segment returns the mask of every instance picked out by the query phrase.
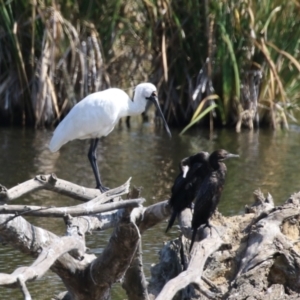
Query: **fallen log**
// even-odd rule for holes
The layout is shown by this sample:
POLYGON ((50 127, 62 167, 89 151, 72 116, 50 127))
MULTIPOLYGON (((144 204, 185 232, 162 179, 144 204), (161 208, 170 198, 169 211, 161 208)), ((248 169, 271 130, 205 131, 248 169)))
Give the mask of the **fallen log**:
POLYGON ((12 274, 0 273, 0 285, 10 288, 19 287, 25 299, 32 299, 27 286, 29 282, 41 277, 49 268, 58 275, 66 286, 67 291, 59 295, 54 299, 77 299, 82 300, 109 299, 112 287, 114 283, 124 278, 124 286, 130 299, 148 299, 146 282, 142 267, 141 234, 146 230, 168 217, 170 212, 166 201, 146 208, 141 205, 146 199, 139 198, 139 194, 135 192, 128 194, 130 179, 123 185, 99 195, 98 190, 92 191, 57 178, 53 175, 40 175, 35 178, 10 189, 1 186, 0 201, 5 204, 0 206, 0 236, 2 243, 9 244, 20 251, 36 258, 33 265, 16 269, 12 274), (40 189, 46 189, 86 202, 70 207, 48 207, 28 205, 13 205, 7 204, 21 196, 40 189), (102 230, 114 227, 112 235, 102 253, 98 256, 86 253, 85 234, 97 230, 102 230), (25 220, 25 216, 61 218, 65 220, 66 228, 65 236, 60 237, 51 232, 33 225, 25 220), (122 200, 119 195, 127 195, 128 199, 122 200), (138 293, 131 292, 133 286, 138 293))
MULTIPOLYGON (((59 295, 55 299, 77 299, 82 300, 109 299, 113 284, 121 279, 129 300, 174 299, 228 299, 232 300, 249 299, 300 299, 299 281, 300 275, 300 193, 294 194, 282 206, 275 206, 271 195, 264 196, 260 191, 255 191, 255 204, 246 207, 244 215, 225 217, 216 211, 212 219, 213 228, 199 228, 193 250, 189 253, 191 230, 191 210, 187 209, 182 212, 179 220, 180 230, 179 238, 167 242, 160 252, 160 262, 152 267, 149 285, 147 286, 143 269, 141 239, 144 232, 170 216, 170 208, 166 200, 147 207, 142 206, 143 200, 136 191, 129 194, 129 181, 122 186, 100 195, 95 190, 95 196, 92 191, 86 199, 78 192, 74 193, 76 199, 85 202, 71 207, 41 207, 13 205, 8 204, 19 196, 43 187, 49 189, 48 183, 40 184, 34 179, 17 188, 7 189, 1 185, 2 203, 7 202, 0 207, 0 235, 1 241, 36 259, 32 265, 16 269, 12 274, 0 273, 0 284, 9 288, 19 287, 25 299, 32 299, 27 286, 29 282, 41 277, 49 269, 56 273, 65 285, 67 291, 59 295), (85 237, 87 233, 108 228, 115 228, 102 253, 98 255, 88 254, 85 244, 85 237), (30 224, 24 217, 25 215, 62 218, 66 225, 65 235, 61 237, 49 231, 30 224), (127 195, 128 200, 121 199, 119 195, 127 195)), ((54 192, 73 195, 74 184, 64 184, 64 190, 53 188, 54 192)), ((48 181, 52 177, 47 175, 48 181)))
POLYGON ((300 193, 292 195, 282 206, 275 207, 273 200, 270 194, 266 197, 259 191, 254 191, 255 203, 250 207, 246 207, 245 214, 237 216, 225 217, 217 212, 213 217, 212 223, 214 226, 211 232, 203 232, 199 229, 198 234, 201 240, 192 251, 188 254, 189 240, 185 237, 189 231, 186 226, 189 222, 188 211, 183 214, 180 224, 182 229, 180 237, 173 241, 167 243, 160 252, 160 262, 151 268, 152 274, 148 289, 150 299, 228 299, 232 300, 249 299, 300 299, 300 293, 299 281, 300 273, 300 193))

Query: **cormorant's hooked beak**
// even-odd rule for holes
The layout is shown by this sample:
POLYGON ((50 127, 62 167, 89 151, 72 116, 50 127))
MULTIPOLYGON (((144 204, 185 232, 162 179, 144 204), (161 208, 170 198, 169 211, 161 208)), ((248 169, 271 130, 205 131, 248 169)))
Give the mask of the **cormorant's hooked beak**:
POLYGON ((237 154, 227 153, 226 158, 225 159, 237 157, 239 157, 239 155, 237 154))
POLYGON ((182 165, 183 178, 186 178, 186 176, 189 170, 189 166, 188 165, 184 165, 183 167, 182 165))
POLYGON ((153 94, 148 98, 147 99, 151 101, 156 107, 159 112, 160 115, 163 121, 164 125, 165 128, 169 136, 172 137, 170 130, 166 121, 163 114, 159 104, 157 95, 155 93, 151 93, 153 94))

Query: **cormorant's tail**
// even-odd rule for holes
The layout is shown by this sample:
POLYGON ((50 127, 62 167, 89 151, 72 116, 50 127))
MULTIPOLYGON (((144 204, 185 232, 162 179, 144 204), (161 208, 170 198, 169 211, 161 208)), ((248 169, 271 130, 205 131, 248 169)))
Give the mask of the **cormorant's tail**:
POLYGON ((191 252, 195 239, 197 232, 197 228, 195 229, 193 229, 192 237, 190 246, 189 251, 190 252, 191 252))
POLYGON ((177 214, 174 210, 173 212, 168 223, 168 225, 166 229, 166 234, 168 231, 173 225, 175 221, 177 214))

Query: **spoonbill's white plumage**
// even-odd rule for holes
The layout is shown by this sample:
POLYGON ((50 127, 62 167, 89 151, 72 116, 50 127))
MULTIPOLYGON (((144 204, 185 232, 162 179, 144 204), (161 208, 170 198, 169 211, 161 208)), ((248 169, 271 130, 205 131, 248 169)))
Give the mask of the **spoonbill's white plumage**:
POLYGON ((99 92, 94 93, 89 95, 74 106, 68 114, 58 126, 55 130, 49 145, 49 149, 53 152, 57 151, 66 143, 75 139, 91 139, 91 143, 88 155, 96 180, 97 186, 102 193, 107 189, 102 185, 97 164, 96 151, 97 145, 100 137, 108 135, 114 128, 121 117, 138 115, 145 111, 147 102, 153 102, 158 110, 163 120, 165 128, 171 137, 171 134, 159 105, 156 88, 152 83, 142 83, 136 86, 133 99, 130 98, 123 90, 116 88, 112 88, 99 92))

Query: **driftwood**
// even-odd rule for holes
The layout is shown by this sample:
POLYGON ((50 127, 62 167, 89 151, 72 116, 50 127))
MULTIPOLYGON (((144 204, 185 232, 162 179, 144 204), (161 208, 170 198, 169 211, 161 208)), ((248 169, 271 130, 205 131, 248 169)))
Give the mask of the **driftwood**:
POLYGON ((60 179, 53 175, 41 175, 10 189, 0 186, 0 193, 0 236, 2 243, 9 244, 20 251, 37 258, 31 266, 16 269, 12 274, 0 274, 0 284, 12 288, 20 287, 25 300, 32 299, 26 286, 27 282, 40 278, 49 269, 55 272, 62 280, 66 287, 67 291, 59 295, 54 299, 110 299, 110 293, 112 284, 124 277, 123 285, 130 299, 148 299, 146 282, 142 267, 141 246, 141 233, 167 218, 170 212, 166 201, 146 208, 141 205, 145 200, 140 198, 137 191, 129 193, 129 179, 124 185, 100 195, 98 190, 84 188, 60 179), (16 205, 7 204, 23 195, 40 189, 47 189, 86 202, 72 207, 47 207, 16 205), (114 231, 102 254, 98 257, 86 253, 85 234, 95 230, 102 230, 113 227, 114 231), (32 225, 22 217, 26 215, 35 216, 64 218, 66 226, 66 233, 64 237, 60 237, 44 229, 32 225), (126 194, 129 199, 124 200, 119 197, 126 194))
POLYGON ((20 197, 32 192, 43 189, 53 191, 76 199, 85 202, 93 199, 93 202, 97 202, 99 201, 102 203, 106 202, 114 196, 122 195, 128 192, 129 184, 130 180, 123 185, 119 187, 109 191, 102 195, 98 189, 86 188, 58 178, 54 173, 50 175, 38 175, 33 179, 29 180, 14 187, 8 190, 4 186, 0 185, 0 202, 5 203, 12 201, 20 197))
POLYGON ((177 239, 166 244, 160 253, 160 262, 152 268, 152 276, 149 286, 149 299, 228 299, 232 300, 247 299, 300 299, 300 287, 299 283, 300 273, 300 193, 292 195, 282 206, 276 207, 270 194, 265 198, 259 190, 254 192, 255 202, 251 207, 247 207, 244 215, 224 218, 218 211, 214 216, 212 222, 214 226, 211 231, 199 229, 198 234, 202 239, 194 246, 189 256, 188 249, 189 240, 186 239, 186 223, 190 218, 190 210, 185 211, 181 221, 181 236, 177 239))
POLYGON ((53 175, 40 175, 35 178, 10 189, 0 186, 0 237, 2 242, 9 244, 20 251, 36 258, 31 266, 18 268, 11 274, 0 273, 0 285, 10 288, 19 288, 26 300, 32 299, 27 288, 27 282, 41 278, 49 268, 58 275, 65 285, 67 291, 58 295, 54 299, 74 299, 78 300, 109 299, 112 286, 115 282, 121 279, 129 300, 174 299, 299 299, 300 257, 300 200, 300 193, 292 195, 282 206, 276 207, 270 194, 266 197, 259 191, 254 191, 255 203, 246 209, 244 215, 229 217, 224 217, 217 211, 212 220, 213 228, 199 228, 197 238, 191 253, 189 253, 191 216, 191 210, 187 209, 181 213, 179 222, 180 228, 180 235, 177 239, 167 242, 160 252, 160 262, 151 269, 152 275, 148 287, 143 270, 141 236, 147 229, 170 217, 170 208, 165 200, 145 208, 142 204, 143 200, 136 189, 129 191, 129 180, 124 185, 100 195, 98 190, 87 189, 59 179, 53 175), (49 207, 10 205, 11 201, 23 195, 43 188, 69 196, 84 202, 72 207, 49 207), (85 238, 86 233, 114 227, 112 235, 101 255, 97 256, 86 253, 85 238), (66 225, 66 236, 60 237, 42 228, 34 226, 25 220, 25 215, 63 218, 66 225), (125 196, 128 200, 123 200, 120 196, 125 196))

